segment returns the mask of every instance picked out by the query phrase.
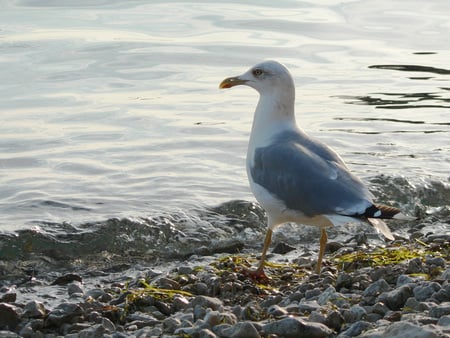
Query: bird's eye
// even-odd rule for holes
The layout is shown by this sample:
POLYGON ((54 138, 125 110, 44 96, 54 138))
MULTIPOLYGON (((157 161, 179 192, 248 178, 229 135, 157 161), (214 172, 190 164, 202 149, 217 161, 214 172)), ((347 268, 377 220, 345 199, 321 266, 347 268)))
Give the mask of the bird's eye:
POLYGON ((262 75, 263 73, 263 71, 261 69, 257 68, 253 70, 253 75, 257 77, 258 76, 262 75))

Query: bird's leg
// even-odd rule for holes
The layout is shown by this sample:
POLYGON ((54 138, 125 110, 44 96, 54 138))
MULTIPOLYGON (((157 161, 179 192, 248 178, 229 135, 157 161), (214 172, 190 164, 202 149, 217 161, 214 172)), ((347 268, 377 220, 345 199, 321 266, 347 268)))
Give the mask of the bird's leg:
POLYGON ((269 247, 271 243, 272 234, 273 230, 269 228, 267 231, 265 238, 262 252, 261 256, 260 261, 256 270, 250 271, 246 271, 245 273, 249 276, 254 279, 269 279, 266 275, 264 271, 264 266, 267 252, 269 247))
POLYGON ((316 270, 317 274, 320 274, 322 260, 324 255, 325 249, 327 242, 327 234, 325 228, 321 228, 320 246, 316 270))

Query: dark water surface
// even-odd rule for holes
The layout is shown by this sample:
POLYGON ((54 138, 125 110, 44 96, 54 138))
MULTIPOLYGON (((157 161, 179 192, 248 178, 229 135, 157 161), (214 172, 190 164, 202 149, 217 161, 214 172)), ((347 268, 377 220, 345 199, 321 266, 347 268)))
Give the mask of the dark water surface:
MULTIPOLYGON (((0 258, 22 258, 37 253, 56 259, 79 257, 87 253, 124 253, 167 257, 188 255, 212 246, 222 250, 239 250, 260 239, 264 231, 262 212, 253 204, 245 173, 246 147, 257 97, 255 92, 247 88, 219 91, 218 84, 225 77, 239 74, 263 59, 273 58, 285 63, 291 70, 297 85, 297 116, 303 128, 336 149, 355 173, 363 179, 380 199, 403 207, 408 214, 421 213, 424 231, 449 233, 450 113, 450 4, 447 0, 423 1, 255 1, 242 2, 176 1, 6 1, 0 3, 0 230, 0 258), (228 203, 218 209, 210 209, 222 203, 228 203)), ((293 244, 315 242, 316 230, 287 226, 278 235, 295 233, 289 239, 293 244)), ((397 233, 405 232, 401 225, 393 225, 397 233)))

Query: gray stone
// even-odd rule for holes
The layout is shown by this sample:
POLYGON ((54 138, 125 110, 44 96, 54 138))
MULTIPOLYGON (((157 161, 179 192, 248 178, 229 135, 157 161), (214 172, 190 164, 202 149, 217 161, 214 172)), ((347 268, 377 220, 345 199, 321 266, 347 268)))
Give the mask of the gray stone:
POLYGON ((14 332, 6 330, 0 330, 0 338, 20 338, 20 336, 14 332))
POLYGON ((223 302, 219 299, 214 297, 210 297, 201 295, 194 298, 190 303, 191 306, 194 307, 198 305, 204 308, 210 308, 213 310, 220 310, 223 306, 223 302))
POLYGON ((413 292, 411 288, 410 283, 402 286, 391 291, 380 294, 377 300, 383 302, 392 310, 398 310, 402 308, 409 297, 413 296, 413 292))
POLYGON ((389 311, 389 308, 383 303, 381 302, 377 302, 379 303, 374 304, 371 310, 372 313, 375 313, 380 315, 383 316, 389 311))
POLYGON ((213 333, 213 332, 208 329, 201 329, 198 333, 198 338, 217 338, 217 335, 213 333))
POLYGON ((20 321, 22 313, 22 309, 14 305, 6 303, 0 303, 0 330, 5 329, 11 330, 16 328, 17 325, 20 321))
MULTIPOLYGON (((419 338, 443 338, 442 332, 436 326, 430 325, 421 326, 405 321, 395 322, 388 326, 384 332, 384 337, 397 338, 412 338, 410 337, 419 338)), ((361 337, 365 337, 364 335, 361 337)))
POLYGON ((373 327, 374 326, 373 324, 366 321, 358 321, 354 323, 348 328, 348 329, 344 331, 345 335, 349 337, 354 337, 358 336, 363 332, 373 327))
POLYGON ((174 311, 176 312, 186 309, 189 304, 189 300, 185 297, 181 295, 176 295, 173 297, 173 301, 172 306, 174 311))
POLYGON ((445 302, 443 303, 442 303, 433 307, 431 307, 429 312, 430 316, 435 318, 439 318, 446 315, 450 315, 450 302, 445 302))
POLYGON ((308 314, 320 308, 320 305, 316 302, 318 301, 312 300, 314 301, 308 301, 300 302, 298 306, 298 309, 299 313, 306 314, 308 314))
POLYGON ((67 285, 67 291, 70 297, 71 296, 76 294, 77 295, 81 294, 82 296, 84 293, 84 291, 81 285, 81 283, 77 282, 73 282, 67 285))
POLYGON ((450 328, 450 315, 447 315, 440 317, 437 323, 437 325, 442 326, 448 328, 450 328))
POLYGON ((354 281, 352 275, 345 272, 341 272, 337 277, 336 282, 336 289, 347 288, 351 288, 354 283, 354 281))
POLYGON ((94 299, 98 299, 103 296, 104 296, 105 292, 104 290, 99 288, 95 288, 90 290, 85 293, 85 297, 92 297, 94 299))
POLYGON ((368 286, 363 292, 363 296, 367 303, 372 304, 375 302, 376 297, 385 292, 391 289, 389 285, 384 279, 381 278, 376 281, 368 286))
POLYGON ((156 283, 159 288, 175 290, 179 290, 180 288, 180 284, 176 281, 172 279, 164 277, 160 277, 156 282, 156 283))
POLYGON ((22 314, 26 317, 31 318, 44 318, 47 312, 43 303, 34 300, 27 303, 24 308, 24 313, 22 314))
POLYGON ((17 298, 17 294, 14 288, 5 288, 5 290, 1 290, 5 293, 0 297, 0 303, 13 303, 15 302, 17 298))
POLYGON ((357 305, 354 305, 348 309, 343 309, 342 314, 346 322, 351 323, 355 322, 360 321, 366 318, 367 314, 366 310, 361 306, 356 304, 357 305))
POLYGON ((76 317, 82 315, 82 311, 81 307, 77 304, 71 303, 63 303, 58 305, 54 310, 50 311, 46 320, 47 324, 59 327, 64 323, 70 322, 76 317))
POLYGON ((436 305, 435 303, 427 302, 421 302, 417 301, 415 297, 412 297, 408 298, 404 305, 404 311, 417 311, 421 312, 429 310, 431 307, 436 305))
POLYGON ((78 334, 78 337, 81 338, 99 338, 104 337, 105 333, 105 328, 100 324, 95 324, 88 328, 80 331, 78 334))
POLYGON ((340 312, 334 310, 329 313, 328 314, 324 323, 325 325, 334 330, 338 332, 342 329, 341 328, 345 321, 343 317, 340 313, 340 312))
POLYGON ((450 268, 448 268, 441 274, 440 279, 450 281, 450 268))
POLYGON ((115 331, 116 331, 116 327, 114 323, 112 321, 105 317, 103 317, 101 323, 101 324, 105 329, 105 331, 111 333, 115 331))
POLYGON ((421 282, 425 280, 424 276, 414 276, 414 277, 407 275, 402 274, 397 278, 396 287, 399 287, 406 284, 413 283, 417 283, 421 282))
POLYGON ((310 323, 303 320, 299 318, 292 317, 288 317, 283 319, 265 324, 263 327, 263 330, 266 335, 275 334, 281 337, 288 338, 306 337, 311 338, 321 338, 329 336, 333 331, 326 326, 322 324, 318 323, 310 323))
POLYGON ((414 297, 419 301, 425 301, 429 299, 433 294, 441 289, 441 285, 435 282, 424 282, 423 284, 416 286, 413 290, 414 297))
POLYGON ((444 258, 440 257, 427 257, 425 261, 426 265, 430 268, 434 268, 437 267, 441 268, 445 268, 446 264, 446 262, 444 258))
POLYGON ((408 267, 406 271, 407 275, 408 274, 420 273, 424 271, 423 270, 422 259, 420 258, 413 258, 415 259, 411 259, 408 263, 408 267))
POLYGON ((339 306, 343 306, 342 305, 349 302, 346 299, 343 294, 336 292, 335 288, 331 286, 330 285, 327 289, 320 294, 317 301, 319 305, 324 305, 330 302, 339 306))
POLYGON ((230 327, 226 330, 223 331, 226 337, 233 338, 259 338, 261 337, 259 333, 255 327, 251 322, 246 321, 244 322, 240 322, 230 327))
POLYGON ((155 337, 159 337, 162 335, 162 331, 160 327, 144 327, 134 332, 132 336, 135 337, 140 338, 155 337))
POLYGON ((175 330, 181 327, 181 320, 178 318, 172 317, 170 317, 163 320, 163 329, 165 333, 169 333, 171 334, 175 332, 175 330))
POLYGON ((282 317, 287 315, 287 311, 281 307, 277 305, 271 305, 267 310, 267 314, 273 317, 278 318, 282 317))

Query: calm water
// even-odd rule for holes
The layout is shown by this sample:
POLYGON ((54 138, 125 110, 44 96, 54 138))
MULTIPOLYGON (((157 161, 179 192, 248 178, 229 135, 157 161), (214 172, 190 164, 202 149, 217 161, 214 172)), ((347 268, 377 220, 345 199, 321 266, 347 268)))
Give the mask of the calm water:
MULTIPOLYGON (((116 217, 153 219, 144 223, 147 227, 164 215, 176 229, 178 219, 189 219, 194 227, 200 222, 210 223, 193 211, 237 199, 252 201, 244 169, 247 140, 258 95, 248 87, 219 92, 218 85, 223 78, 241 73, 254 64, 268 58, 277 59, 290 67, 297 85, 297 116, 303 128, 336 149, 355 173, 364 179, 384 201, 401 200, 411 214, 418 202, 430 212, 448 206, 450 161, 450 42, 450 1, 394 1, 387 0, 337 1, 231 1, 98 1, 5 0, 0 3, 0 228, 7 233, 26 228, 47 236, 89 231, 89 225, 116 217), (424 195, 434 195, 437 199, 431 202, 424 195)), ((125 226, 118 236, 129 236, 125 226)), ((185 233, 190 229, 183 220, 185 233)))

